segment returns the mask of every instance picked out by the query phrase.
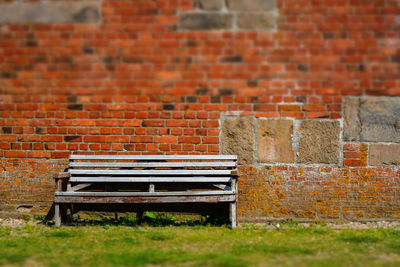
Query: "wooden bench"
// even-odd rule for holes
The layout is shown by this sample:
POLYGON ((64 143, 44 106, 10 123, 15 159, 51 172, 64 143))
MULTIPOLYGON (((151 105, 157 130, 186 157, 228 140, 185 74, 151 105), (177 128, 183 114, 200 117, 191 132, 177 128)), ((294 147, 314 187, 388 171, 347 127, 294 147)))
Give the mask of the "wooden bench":
POLYGON ((55 208, 55 224, 60 227, 61 221, 60 205, 82 203, 171 203, 198 202, 207 203, 226 202, 230 203, 232 228, 236 228, 237 174, 237 155, 118 155, 70 155, 69 160, 69 167, 67 172, 59 173, 56 177, 55 208))

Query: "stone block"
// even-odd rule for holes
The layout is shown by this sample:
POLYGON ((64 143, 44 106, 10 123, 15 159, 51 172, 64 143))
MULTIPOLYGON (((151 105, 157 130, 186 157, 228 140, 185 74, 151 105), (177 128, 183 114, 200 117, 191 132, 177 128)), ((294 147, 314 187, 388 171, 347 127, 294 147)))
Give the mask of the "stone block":
POLYGON ((232 15, 228 14, 212 13, 183 13, 180 17, 180 28, 184 30, 211 30, 232 29, 232 15))
POLYGON ((391 142, 400 143, 400 97, 351 97, 345 98, 343 107, 344 113, 344 140, 347 141, 374 142, 391 142))
POLYGON ((196 7, 203 10, 212 11, 217 11, 221 10, 224 6, 225 1, 223 0, 196 0, 195 3, 195 7, 196 7))
POLYGON ((361 141, 372 142, 395 142, 400 143, 400 97, 362 97, 360 100, 360 112, 361 128, 360 135, 361 141))
POLYGON ((273 30, 277 27, 276 26, 277 23, 275 14, 271 12, 268 12, 264 13, 239 13, 238 15, 238 19, 237 24, 239 29, 250 30, 273 30))
POLYGON ((299 146, 298 163, 313 164, 339 164, 340 142, 340 125, 338 121, 326 120, 322 121, 312 120, 305 120, 301 122, 299 133, 299 146))
POLYGON ((344 130, 343 134, 344 140, 349 141, 359 141, 360 139, 360 133, 361 127, 359 117, 359 97, 346 97, 343 101, 344 126, 344 130))
POLYGON ((27 23, 50 24, 79 23, 99 23, 101 20, 101 2, 98 0, 93 0, 91 1, 88 0, 84 1, 78 1, 74 2, 64 1, 46 1, 34 2, 16 1, 9 3, 0 3, 0 24, 4 23, 11 24, 23 24, 27 23))
POLYGON ((400 165, 400 145, 398 144, 370 144, 369 151, 369 165, 374 166, 399 165, 400 165))
POLYGON ((258 161, 264 163, 294 163, 294 152, 292 148, 293 121, 289 120, 259 120, 257 132, 258 136, 258 161))
POLYGON ((275 9, 276 7, 276 0, 227 0, 227 5, 229 10, 243 12, 254 12, 254 11, 258 12, 263 11, 271 11, 275 9))
POLYGON ((222 125, 222 154, 233 154, 238 155, 238 163, 242 165, 246 164, 250 164, 254 163, 254 152, 255 142, 254 119, 249 117, 239 117, 235 118, 224 118, 222 125))

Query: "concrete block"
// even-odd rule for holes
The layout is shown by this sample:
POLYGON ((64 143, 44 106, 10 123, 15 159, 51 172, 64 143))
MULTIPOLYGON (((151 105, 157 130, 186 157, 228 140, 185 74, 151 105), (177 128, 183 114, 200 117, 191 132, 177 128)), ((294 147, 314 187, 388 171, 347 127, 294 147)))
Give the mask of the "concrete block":
POLYGON ((238 16, 238 20, 237 22, 238 28, 246 30, 273 30, 277 27, 276 26, 277 23, 275 14, 271 12, 268 12, 264 13, 239 13, 238 16))
POLYGON ((369 151, 369 165, 374 166, 399 165, 400 165, 400 145, 398 144, 370 144, 369 151))
POLYGON ((254 151, 255 144, 254 123, 254 119, 249 117, 239 117, 235 118, 224 118, 222 125, 222 154, 234 154, 238 155, 238 163, 243 165, 246 164, 250 164, 254 163, 254 151))
POLYGON ((243 12, 254 12, 254 11, 258 12, 263 11, 271 11, 275 9, 276 7, 276 0, 227 0, 227 5, 229 10, 243 12))
POLYGON ((23 24, 27 23, 50 24, 79 23, 99 23, 101 20, 101 1, 97 0, 76 1, 74 2, 64 1, 46 1, 34 2, 16 1, 9 3, 0 3, 0 24, 23 24))
POLYGON ((340 140, 340 125, 338 121, 326 120, 322 121, 312 120, 305 120, 301 122, 299 133, 299 146, 298 163, 312 164, 316 164, 320 163, 325 164, 339 164, 340 140))
POLYGON ((292 148, 293 121, 289 120, 258 120, 258 127, 257 131, 258 137, 258 161, 264 163, 294 163, 294 152, 292 148))
POLYGON ((184 30, 211 30, 232 29, 232 15, 228 14, 212 13, 183 13, 180 17, 180 28, 184 30))
POLYGON ((343 101, 344 119, 344 140, 347 141, 374 142, 391 142, 400 143, 400 97, 348 97, 343 101))
POLYGON ((196 0, 195 3, 195 7, 196 7, 203 10, 212 11, 217 11, 221 10, 224 6, 224 4, 225 0, 196 0))

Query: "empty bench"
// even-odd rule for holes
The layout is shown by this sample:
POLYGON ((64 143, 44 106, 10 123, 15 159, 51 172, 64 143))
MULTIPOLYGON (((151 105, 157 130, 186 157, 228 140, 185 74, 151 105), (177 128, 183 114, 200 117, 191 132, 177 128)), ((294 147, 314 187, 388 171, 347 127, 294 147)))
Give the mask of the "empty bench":
POLYGON ((55 224, 60 227, 61 221, 61 214, 60 205, 70 204, 95 203, 191 203, 195 202, 206 203, 226 202, 230 203, 231 211, 230 210, 232 228, 236 228, 237 176, 237 155, 231 155, 94 155, 70 155, 68 170, 56 176, 55 208, 55 224))

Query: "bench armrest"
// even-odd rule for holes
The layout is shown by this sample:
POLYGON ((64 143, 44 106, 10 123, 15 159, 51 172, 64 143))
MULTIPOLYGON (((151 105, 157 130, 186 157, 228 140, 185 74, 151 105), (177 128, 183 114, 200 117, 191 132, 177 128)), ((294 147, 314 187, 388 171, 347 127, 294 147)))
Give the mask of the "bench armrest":
POLYGON ((238 176, 238 171, 234 170, 235 171, 231 171, 231 175, 235 178, 238 178, 239 174, 238 176))
POLYGON ((71 174, 68 172, 60 172, 62 173, 58 173, 54 175, 54 179, 67 179, 71 177, 71 174))
POLYGON ((56 184, 56 191, 59 192, 63 191, 63 184, 67 183, 63 181, 67 181, 71 176, 72 175, 68 172, 60 172, 62 173, 57 173, 54 177, 56 184))

